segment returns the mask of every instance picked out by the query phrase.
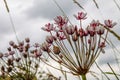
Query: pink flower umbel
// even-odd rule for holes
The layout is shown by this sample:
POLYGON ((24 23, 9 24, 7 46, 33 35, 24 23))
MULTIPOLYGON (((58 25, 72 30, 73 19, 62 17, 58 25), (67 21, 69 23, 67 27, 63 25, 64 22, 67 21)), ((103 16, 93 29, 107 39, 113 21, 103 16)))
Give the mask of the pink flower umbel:
POLYGON ((38 61, 41 59, 38 59, 42 56, 42 52, 39 46, 35 47, 37 46, 30 45, 30 39, 28 38, 26 38, 25 41, 22 41, 17 44, 15 42, 11 41, 9 43, 10 47, 7 48, 7 52, 5 53, 1 53, 0 51, 0 62, 3 64, 0 64, 2 66, 0 66, 2 70, 1 74, 0 75, 1 76, 5 76, 3 77, 10 75, 12 80, 17 79, 21 79, 22 76, 22 79, 27 80, 32 80, 35 76, 36 78, 36 75, 38 71, 38 67, 35 67, 36 63, 39 67, 39 65, 38 61), (15 78, 12 77, 14 76, 15 78), (16 78, 15 76, 16 74, 16 78))
MULTIPOLYGON (((108 34, 106 30, 104 29, 104 25, 97 20, 98 21, 93 20, 86 28, 87 29, 84 29, 81 21, 80 22, 80 27, 72 25, 69 25, 69 27, 66 23, 68 22, 60 16, 58 16, 55 20, 55 24, 57 24, 58 28, 57 32, 51 32, 50 34, 56 38, 54 39, 50 36, 48 37, 47 35, 46 41, 47 42, 43 43, 41 49, 46 52, 48 53, 48 54, 52 59, 65 67, 71 71, 69 72, 75 75, 82 75, 82 76, 87 74, 88 73, 90 68, 95 61, 106 46, 106 44, 105 46, 107 36, 103 36, 108 34), (50 46, 47 45, 51 44, 50 45, 50 46), (66 26, 63 26, 64 25, 66 26)), ((85 20, 86 18, 86 13, 80 12, 79 11, 78 15, 74 15, 77 20, 85 20)), ((112 21, 108 20, 106 22, 105 20, 105 25, 108 27, 112 28, 117 23, 112 23, 112 21)))

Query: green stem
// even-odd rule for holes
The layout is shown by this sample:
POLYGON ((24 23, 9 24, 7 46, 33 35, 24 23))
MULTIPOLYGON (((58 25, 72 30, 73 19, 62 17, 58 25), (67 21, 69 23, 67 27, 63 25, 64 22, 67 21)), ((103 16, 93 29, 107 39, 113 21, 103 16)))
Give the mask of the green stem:
POLYGON ((81 75, 82 79, 83 80, 87 80, 86 77, 86 75, 81 75))

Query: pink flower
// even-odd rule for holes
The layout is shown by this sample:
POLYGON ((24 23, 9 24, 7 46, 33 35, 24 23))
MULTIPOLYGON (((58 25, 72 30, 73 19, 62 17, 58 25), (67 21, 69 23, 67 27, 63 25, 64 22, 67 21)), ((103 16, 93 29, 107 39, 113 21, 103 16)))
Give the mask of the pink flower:
POLYGON ((83 37, 84 35, 84 29, 80 28, 79 31, 80 37, 83 37))
POLYGON ((35 48, 40 47, 40 44, 38 43, 36 43, 33 45, 35 48))
POLYGON ((105 20, 104 22, 106 27, 107 26, 108 28, 112 28, 118 23, 114 22, 113 24, 112 20, 105 20))
POLYGON ((99 23, 100 24, 98 20, 97 21, 93 20, 90 24, 90 27, 93 27, 94 31, 98 25, 99 27, 99 23))
POLYGON ((49 52, 49 49, 50 45, 46 42, 45 42, 41 45, 41 49, 44 51, 49 52))
POLYGON ((65 37, 64 33, 60 32, 62 33, 57 33, 57 36, 59 40, 63 40, 66 39, 66 35, 65 37))
POLYGON ((29 38, 25 38, 25 40, 28 44, 30 41, 30 39, 29 38))
POLYGON ((95 32, 94 27, 88 26, 87 29, 89 35, 90 33, 90 36, 94 36, 96 34, 96 30, 95 32))
POLYGON ((2 58, 3 57, 3 53, 0 52, 0 58, 2 58))
POLYGON ((41 56, 42 54, 41 50, 38 50, 34 51, 34 57, 36 57, 36 58, 41 56))
POLYGON ((53 40, 54 40, 53 36, 47 36, 46 39, 47 42, 51 44, 52 44, 53 40))
POLYGON ((9 55, 11 55, 15 54, 15 51, 9 51, 9 55))
POLYGON ((75 31, 75 27, 71 25, 66 27, 66 32, 70 35, 72 35, 75 31))
POLYGON ((61 30, 62 28, 62 27, 68 23, 68 19, 66 17, 58 16, 54 19, 55 23, 56 25, 57 23, 57 25, 61 30))
POLYGON ((74 15, 74 16, 77 20, 81 20, 84 19, 82 20, 86 19, 86 17, 87 13, 79 12, 78 11, 78 15, 74 15))
POLYGON ((7 51, 11 51, 11 47, 6 48, 9 50, 7 51))
POLYGON ((15 44, 13 43, 15 42, 11 41, 10 40, 9 45, 13 46, 15 44))
POLYGON ((23 46, 19 46, 18 48, 19 52, 23 52, 24 48, 23 46))
POLYGON ((100 42, 102 43, 99 43, 98 47, 99 45, 99 48, 104 48, 105 46, 105 42, 100 42))
POLYGON ((24 41, 20 41, 22 42, 19 42, 19 46, 23 46, 24 45, 24 41))
POLYGON ((88 31, 86 29, 84 32, 84 36, 88 36, 88 31))
POLYGON ((104 34, 105 29, 104 28, 103 26, 98 26, 97 29, 97 34, 101 35, 104 34))
POLYGON ((52 26, 54 25, 49 23, 45 25, 46 26, 41 28, 41 29, 48 32, 53 31, 55 28, 52 26))
POLYGON ((10 55, 8 53, 4 53, 4 57, 8 57, 10 55))

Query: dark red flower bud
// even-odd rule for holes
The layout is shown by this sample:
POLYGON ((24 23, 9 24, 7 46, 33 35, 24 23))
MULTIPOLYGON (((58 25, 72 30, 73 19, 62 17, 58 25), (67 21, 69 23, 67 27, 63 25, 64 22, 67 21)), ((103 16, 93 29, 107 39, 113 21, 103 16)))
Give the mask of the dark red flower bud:
POLYGON ((25 40, 28 44, 30 41, 30 39, 29 38, 25 38, 25 40))

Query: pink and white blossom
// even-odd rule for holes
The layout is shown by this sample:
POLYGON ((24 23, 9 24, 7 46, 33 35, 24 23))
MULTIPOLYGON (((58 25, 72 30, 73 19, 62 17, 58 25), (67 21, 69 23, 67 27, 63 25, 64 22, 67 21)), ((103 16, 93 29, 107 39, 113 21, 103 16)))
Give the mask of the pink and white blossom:
POLYGON ((38 50, 34 51, 34 57, 36 57, 36 58, 41 56, 42 54, 41 50, 38 50))
POLYGON ((78 20, 82 20, 86 19, 86 17, 87 13, 82 12, 78 12, 78 15, 74 15, 74 17, 78 20))
POLYGON ((66 27, 66 32, 70 35, 72 35, 75 31, 75 27, 71 25, 66 27))
POLYGON ((56 29, 54 28, 56 27, 52 26, 54 25, 49 23, 45 25, 45 27, 40 28, 45 31, 50 32, 56 29))
POLYGON ((99 27, 99 23, 100 24, 98 20, 97 21, 93 20, 90 24, 90 27, 93 27, 94 31, 98 25, 99 27))
POLYGON ((62 27, 68 23, 68 21, 67 17, 58 16, 54 19, 56 26, 57 24, 57 28, 58 26, 61 30, 62 28, 62 27))
POLYGON ((50 44, 49 44, 46 42, 45 42, 41 45, 41 49, 44 51, 48 52, 49 50, 50 44))
POLYGON ((15 53, 15 51, 9 51, 9 55, 14 55, 15 53))
POLYGON ((53 40, 54 40, 53 36, 47 36, 46 39, 47 42, 51 44, 52 44, 53 40))
POLYGON ((10 46, 13 46, 14 44, 13 40, 12 42, 11 40, 9 43, 10 46))
POLYGON ((105 29, 104 28, 103 26, 101 26, 97 27, 96 31, 97 29, 97 34, 101 35, 104 34, 105 29))
POLYGON ((113 28, 117 23, 116 22, 112 22, 112 20, 105 20, 104 22, 106 27, 111 28, 113 28))
POLYGON ((66 37, 64 33, 57 33, 58 36, 57 36, 59 40, 63 40, 67 38, 66 37))
POLYGON ((2 58, 3 57, 3 53, 0 52, 0 58, 2 58))

